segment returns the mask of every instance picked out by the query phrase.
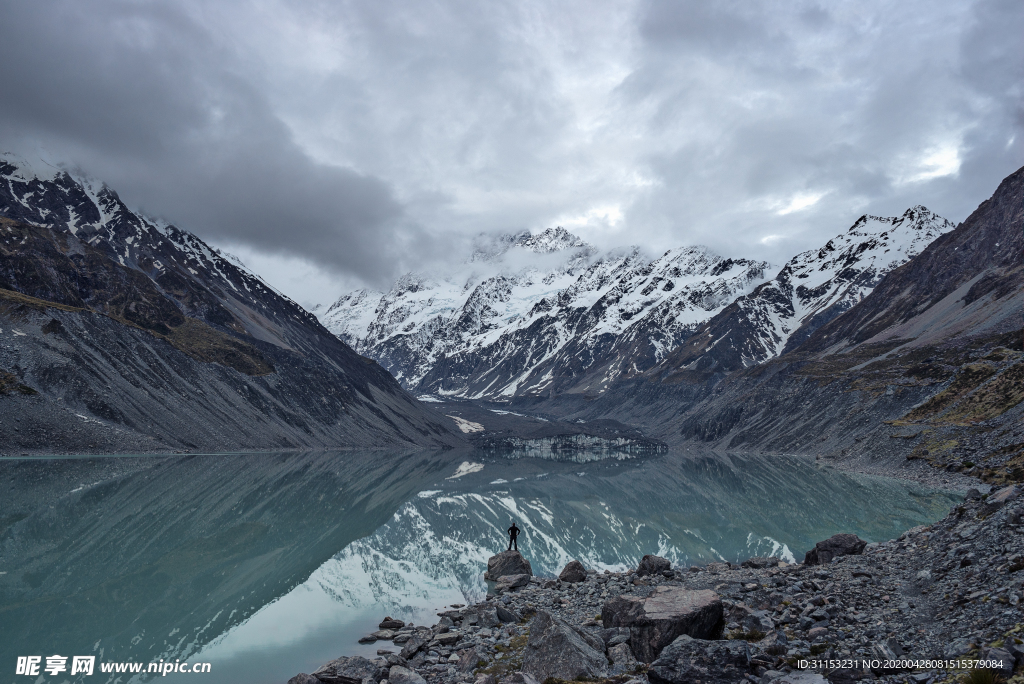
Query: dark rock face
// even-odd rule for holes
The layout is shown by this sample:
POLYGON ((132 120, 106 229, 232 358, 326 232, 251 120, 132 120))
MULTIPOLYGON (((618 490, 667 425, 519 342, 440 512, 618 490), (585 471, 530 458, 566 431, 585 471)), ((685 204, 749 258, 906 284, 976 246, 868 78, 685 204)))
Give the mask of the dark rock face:
POLYGON ((303 673, 299 673, 288 680, 287 684, 321 684, 321 681, 309 674, 303 673))
POLYGON ((979 515, 986 517, 996 512, 1007 503, 1017 498, 1020 492, 1020 487, 1017 485, 1012 485, 1003 488, 989 496, 985 501, 984 506, 979 510, 979 515))
POLYGON ((704 684, 730 684, 743 681, 750 665, 751 655, 748 643, 740 640, 712 641, 697 639, 684 635, 679 637, 666 647, 652 664, 647 676, 652 684, 690 684, 697 682, 704 684))
POLYGON ((542 682, 550 677, 567 680, 578 680, 585 677, 594 678, 602 677, 607 669, 607 660, 603 652, 596 649, 585 641, 569 624, 545 611, 539 611, 532 625, 523 660, 522 670, 542 682))
POLYGON ((511 550, 498 553, 488 559, 488 566, 484 576, 486 580, 496 581, 506 575, 519 575, 524 574, 529 576, 533 576, 532 568, 528 560, 523 557, 520 552, 511 550))
POLYGON ((396 665, 391 667, 388 674, 388 681, 397 684, 426 684, 426 680, 421 675, 415 671, 401 666, 396 665))
POLYGON ((758 642, 758 647, 768 654, 777 656, 784 655, 788 649, 788 639, 782 629, 769 632, 762 640, 758 642))
POLYGON ((379 664, 359 656, 338 658, 326 664, 314 672, 313 676, 324 684, 376 684, 386 677, 386 671, 379 664))
POLYGON ((641 577, 660 573, 671 569, 671 565, 670 560, 650 554, 646 554, 641 560, 637 569, 636 574, 641 577))
MULTIPOLYGON (((315 317, 185 230, 157 225, 130 211, 111 190, 92 196, 66 173, 47 180, 19 181, 12 165, 0 160, 0 234, 0 327, 7 328, 12 314, 21 316, 28 333, 0 355, 0 377, 5 368, 19 368, 19 381, 38 393, 22 420, 50 424, 67 409, 118 430, 122 444, 108 445, 108 451, 205 450, 464 443, 448 423, 410 397, 385 370, 351 350, 322 326, 315 317)), ((96 429, 80 432, 65 426, 40 445, 0 423, 0 442, 14 449, 88 451, 96 429)))
POLYGON ((572 560, 563 568, 558 577, 562 582, 577 583, 585 581, 587 577, 587 573, 585 567, 577 560, 572 560))
POLYGON ((659 587, 650 597, 620 596, 607 601, 602 610, 602 620, 605 628, 626 627, 630 630, 630 647, 636 658, 643 662, 652 663, 664 648, 680 635, 688 635, 699 639, 714 638, 722 629, 723 603, 715 592, 708 590, 693 591, 682 588, 659 587))
POLYGON ((501 575, 498 580, 495 589, 498 592, 511 590, 528 585, 530 582, 531 575, 525 574, 507 575, 501 575))
POLYGON ((608 655, 609 659, 612 663, 612 673, 617 674, 632 673, 638 664, 628 644, 624 642, 613 645, 608 648, 608 655))
POLYGON ((844 533, 834 535, 826 540, 816 543, 815 547, 806 553, 804 561, 805 565, 824 565, 830 563, 834 557, 849 555, 860 555, 868 543, 853 534, 844 533))
POLYGON ((403 646, 400 656, 407 660, 413 657, 429 640, 423 636, 416 634, 408 639, 403 646))

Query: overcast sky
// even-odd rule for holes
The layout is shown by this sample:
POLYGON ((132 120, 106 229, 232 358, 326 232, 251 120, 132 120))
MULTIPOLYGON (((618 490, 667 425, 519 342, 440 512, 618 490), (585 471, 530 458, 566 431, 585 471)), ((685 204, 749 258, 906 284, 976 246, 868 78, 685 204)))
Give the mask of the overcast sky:
POLYGON ((489 2, 485 0, 229 1, 0 1, 0 147, 23 153, 41 151, 104 180, 129 203, 238 254, 266 279, 303 303, 328 302, 343 290, 362 284, 384 286, 406 269, 438 268, 477 234, 565 226, 599 247, 636 243, 655 251, 684 244, 706 244, 723 255, 765 258, 778 264, 844 230, 862 213, 893 215, 920 203, 958 223, 991 194, 1001 179, 1024 164, 1024 7, 1020 0, 764 2, 745 0, 489 2))

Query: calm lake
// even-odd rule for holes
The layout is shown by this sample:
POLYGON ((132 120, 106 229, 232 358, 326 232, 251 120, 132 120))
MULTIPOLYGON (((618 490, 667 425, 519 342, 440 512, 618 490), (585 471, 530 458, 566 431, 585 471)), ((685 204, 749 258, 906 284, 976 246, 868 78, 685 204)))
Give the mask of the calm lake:
POLYGON ((483 598, 486 558, 506 547, 505 531, 513 518, 523 531, 519 545, 538 575, 554 575, 573 557, 598 570, 633 566, 644 553, 657 553, 682 566, 768 554, 798 561, 815 542, 838 532, 853 532, 872 542, 892 538, 907 528, 942 518, 959 497, 904 482, 842 473, 799 458, 677 453, 635 459, 580 462, 503 458, 476 452, 347 452, 0 460, 0 681, 72 682, 66 675, 14 676, 17 656, 96 655, 96 675, 74 681, 147 681, 153 676, 101 675, 99 662, 180 660, 212 662, 212 674, 159 677, 163 681, 277 684, 341 655, 374 654, 378 646, 355 643, 386 615, 421 624, 433 624, 437 609, 483 598))

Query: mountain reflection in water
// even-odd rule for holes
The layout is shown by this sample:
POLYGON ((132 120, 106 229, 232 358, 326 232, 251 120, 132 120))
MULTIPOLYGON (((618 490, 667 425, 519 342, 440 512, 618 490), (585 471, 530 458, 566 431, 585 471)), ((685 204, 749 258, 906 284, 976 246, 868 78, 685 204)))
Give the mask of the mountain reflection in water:
POLYGON ((943 516, 957 497, 902 482, 844 474, 798 458, 675 453, 630 461, 605 460, 583 464, 534 459, 507 460, 472 452, 320 452, 310 453, 4 461, 0 467, 0 668, 12 668, 18 655, 97 655, 99 661, 191 659, 211 662, 218 682, 280 682, 342 654, 372 654, 377 648, 354 643, 386 613, 417 622, 433 622, 437 607, 480 599, 485 591, 482 575, 488 557, 503 548, 511 518, 525 531, 519 545, 538 575, 554 574, 573 557, 596 569, 633 566, 644 553, 658 553, 681 565, 770 554, 796 560, 816 541, 841 531, 878 541, 943 516), (482 464, 482 469, 459 467, 465 462, 482 464))

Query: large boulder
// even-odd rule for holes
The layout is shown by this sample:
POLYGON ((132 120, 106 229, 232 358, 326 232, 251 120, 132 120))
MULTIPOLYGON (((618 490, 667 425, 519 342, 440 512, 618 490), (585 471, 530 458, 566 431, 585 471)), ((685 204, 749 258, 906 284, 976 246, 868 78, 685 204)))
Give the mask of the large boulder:
POLYGON ((429 640, 426 635, 415 633, 404 643, 402 650, 400 653, 401 657, 407 660, 412 658, 421 648, 427 644, 429 640))
POLYGON ((698 639, 708 639, 718 637, 722 628, 723 604, 718 595, 711 590, 691 590, 680 587, 659 587, 647 598, 623 595, 613 598, 606 602, 602 609, 602 619, 604 628, 625 627, 630 629, 629 645, 637 660, 647 663, 654 661, 665 647, 683 634, 698 639))
POLYGON ((860 555, 868 543, 853 534, 843 533, 834 535, 828 539, 816 543, 815 547, 806 553, 804 563, 806 565, 824 565, 830 563, 833 558, 846 555, 860 555))
POLYGON ((324 684, 375 684, 387 677, 387 671, 376 663, 360 656, 352 656, 350 657, 342 657, 329 662, 312 673, 314 677, 324 684))
POLYGON ((499 626, 501 622, 499 615, 497 606, 489 604, 482 604, 473 607, 472 610, 467 611, 464 622, 471 624, 475 624, 480 627, 491 628, 499 626))
POLYGON ((288 680, 287 684, 321 684, 319 680, 311 675, 306 673, 300 673, 288 680))
POLYGON ((634 673, 639 663, 635 658, 628 644, 624 642, 613 645, 608 648, 608 657, 612 664, 610 674, 617 675, 630 673, 634 673))
POLYGON ((587 578, 587 571, 581 562, 577 560, 572 560, 567 564, 559 574, 558 579, 564 582, 573 583, 584 582, 587 578))
POLYGON ((484 576, 486 580, 496 581, 501 577, 507 575, 516 575, 525 574, 531 576, 533 575, 532 569, 528 560, 523 557, 519 552, 510 550, 495 555, 489 558, 487 564, 487 570, 484 576))
POLYGON ((550 677, 566 680, 578 680, 584 678, 599 678, 605 675, 607 668, 607 660, 603 652, 598 650, 584 640, 583 636, 565 622, 545 611, 539 611, 530 626, 530 633, 523 659, 522 670, 541 682, 550 677))
POLYGON ((731 684, 744 681, 751 663, 751 655, 748 642, 740 640, 726 640, 712 641, 692 638, 683 634, 664 648, 647 673, 651 684, 690 684, 697 681, 703 684, 731 684))
POLYGON ((1016 485, 1010 485, 988 496, 983 506, 979 508, 977 515, 982 518, 990 516, 1005 505, 1018 497, 1021 489, 1016 485))
POLYGON ((637 576, 644 576, 660 574, 664 571, 671 569, 671 565, 670 560, 650 554, 646 554, 642 559, 636 571, 637 576))
POLYGON ((458 651, 459 660, 456 665, 457 671, 462 674, 467 674, 471 673, 478 667, 478 663, 485 660, 485 654, 475 646, 458 651))
POLYGON ((401 666, 391 666, 388 676, 389 684, 426 684, 425 679, 415 671, 401 666))
POLYGON ((530 582, 531 575, 527 574, 518 574, 514 575, 501 575, 497 581, 495 588, 495 592, 500 593, 513 590, 522 587, 527 586, 530 582))

